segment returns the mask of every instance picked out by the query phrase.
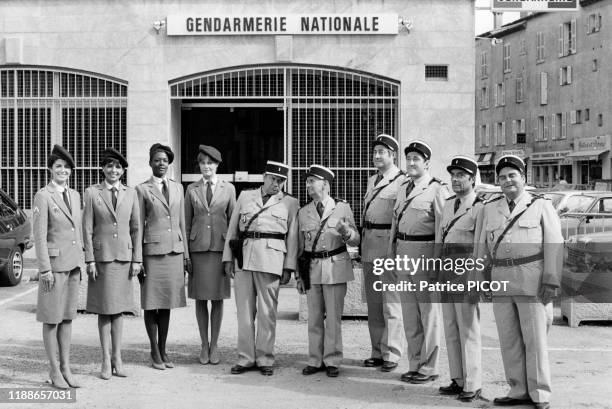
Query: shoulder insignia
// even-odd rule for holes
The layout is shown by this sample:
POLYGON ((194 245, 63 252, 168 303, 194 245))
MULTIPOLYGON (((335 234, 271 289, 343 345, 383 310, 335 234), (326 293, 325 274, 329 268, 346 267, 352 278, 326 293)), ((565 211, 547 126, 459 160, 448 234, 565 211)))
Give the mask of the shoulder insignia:
POLYGON ((444 183, 442 181, 435 177, 433 177, 428 184, 429 185, 430 185, 434 183, 439 183, 437 184, 443 185, 444 183))
POLYGON ((485 205, 491 203, 495 202, 502 199, 503 198, 503 194, 502 196, 500 196, 484 201, 484 203, 485 205))
POLYGON ((39 210, 38 206, 35 206, 33 210, 33 214, 36 215, 40 212, 40 208, 39 210))
POLYGON ((346 200, 339 198, 332 197, 332 199, 336 202, 345 203, 349 203, 346 200))
POLYGON ((452 200, 456 198, 456 195, 453 195, 451 196, 445 200, 449 201, 452 200))
POLYGON ((475 201, 474 199, 473 205, 477 204, 478 203, 484 203, 484 202, 481 197, 476 196, 475 201))

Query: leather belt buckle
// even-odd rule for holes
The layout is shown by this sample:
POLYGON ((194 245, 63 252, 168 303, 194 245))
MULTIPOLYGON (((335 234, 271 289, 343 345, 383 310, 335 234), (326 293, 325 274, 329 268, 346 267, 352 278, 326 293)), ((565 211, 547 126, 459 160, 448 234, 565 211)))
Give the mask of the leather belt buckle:
POLYGON ((253 233, 253 238, 257 239, 261 238, 261 236, 259 232, 253 232, 252 235, 253 233))
POLYGON ((510 267, 514 266, 514 259, 510 258, 506 258, 508 259, 503 259, 503 265, 506 267, 510 267))
POLYGON ((329 253, 331 252, 328 251, 325 251, 321 252, 321 258, 326 258, 330 257, 329 253))

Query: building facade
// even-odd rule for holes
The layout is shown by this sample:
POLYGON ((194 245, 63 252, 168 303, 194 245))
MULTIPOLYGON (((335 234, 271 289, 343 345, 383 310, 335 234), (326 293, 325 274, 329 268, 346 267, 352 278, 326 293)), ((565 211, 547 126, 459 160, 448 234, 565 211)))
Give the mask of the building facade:
POLYGON ((358 216, 368 176, 372 172, 371 141, 381 131, 398 137, 403 148, 411 139, 422 139, 434 145, 433 170, 444 177, 443 165, 453 154, 472 151, 474 121, 473 0, 394 0, 284 1, 278 0, 134 1, 7 0, 0 3, 0 125, 1 187, 28 209, 33 195, 47 180, 45 161, 53 143, 61 143, 73 153, 78 165, 72 182, 79 191, 100 180, 99 153, 105 146, 115 146, 128 157, 127 183, 134 186, 149 177, 148 148, 154 141, 169 144, 177 154, 169 174, 186 184, 200 177, 195 161, 199 143, 217 146, 225 158, 219 169, 220 177, 234 182, 241 189, 260 183, 266 159, 284 161, 294 168, 288 183, 289 191, 306 202, 304 175, 309 165, 316 162, 331 167, 337 174, 333 195, 349 200, 358 216))
POLYGON ((574 12, 540 13, 529 15, 495 30, 478 36, 476 40, 476 107, 475 150, 484 181, 493 182, 495 159, 506 153, 514 153, 526 159, 528 167, 528 182, 540 186, 554 186, 563 177, 568 183, 592 185, 598 180, 612 179, 611 139, 612 135, 612 65, 612 49, 608 46, 612 39, 612 0, 590 0, 581 2, 581 10, 574 12))

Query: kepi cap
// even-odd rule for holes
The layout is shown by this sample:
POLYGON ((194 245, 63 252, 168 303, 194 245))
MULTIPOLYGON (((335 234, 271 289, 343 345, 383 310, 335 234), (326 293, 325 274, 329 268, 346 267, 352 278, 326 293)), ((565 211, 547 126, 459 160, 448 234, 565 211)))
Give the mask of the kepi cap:
POLYGON ((404 154, 406 155, 410 152, 416 152, 420 154, 428 161, 431 157, 432 151, 429 145, 424 142, 420 141, 412 141, 404 150, 404 154))
POLYGON ((282 163, 273 161, 267 161, 267 163, 265 169, 265 173, 269 174, 286 179, 287 179, 288 175, 289 167, 286 165, 282 163))
POLYGON ((496 165, 495 170, 497 175, 499 174, 502 168, 507 167, 511 167, 518 170, 522 173, 525 173, 525 164, 523 160, 519 157, 515 155, 505 155, 501 157, 496 165))
POLYGON ((163 145, 159 143, 154 143, 150 148, 149 155, 151 160, 156 152, 160 151, 166 153, 168 157, 169 164, 171 164, 172 163, 174 158, 174 154, 169 146, 163 145))
POLYGON ((474 176, 478 170, 478 165, 476 161, 471 158, 464 156, 459 155, 451 158, 451 164, 446 168, 449 173, 454 169, 459 169, 467 172, 474 176))
POLYGON ((215 148, 211 146, 205 145, 199 145, 199 152, 200 152, 208 156, 215 161, 219 163, 222 162, 222 157, 220 151, 215 148))
POLYGON ((118 151, 115 148, 111 147, 107 147, 101 154, 101 166, 103 166, 109 159, 116 160, 120 163, 122 167, 126 168, 128 167, 128 163, 125 157, 118 151))
POLYGON ((51 168, 53 164, 57 159, 61 159, 65 161, 69 167, 73 169, 75 168, 75 164, 74 160, 72 156, 65 148, 60 145, 55 144, 52 149, 51 154, 48 159, 47 164, 48 168, 51 168))
POLYGON ((376 137, 374 141, 373 146, 374 147, 378 145, 381 145, 392 151, 397 152, 399 149, 399 145, 396 139, 389 135, 385 134, 381 134, 376 137))
POLYGON ((314 164, 310 166, 310 167, 306 175, 306 177, 312 176, 322 180, 326 180, 330 182, 330 183, 334 180, 335 176, 334 172, 330 169, 326 167, 319 165, 314 164))

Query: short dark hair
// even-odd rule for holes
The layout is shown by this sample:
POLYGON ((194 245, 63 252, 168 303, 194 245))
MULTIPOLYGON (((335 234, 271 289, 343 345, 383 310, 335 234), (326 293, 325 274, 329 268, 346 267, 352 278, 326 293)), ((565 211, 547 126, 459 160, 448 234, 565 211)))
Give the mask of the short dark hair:
POLYGON ((196 161, 199 164, 201 160, 204 160, 204 157, 208 157, 211 161, 217 164, 219 164, 220 163, 209 155, 205 153, 200 151, 197 156, 196 161))
MULTIPOLYGON (((47 167, 48 169, 52 169, 53 166, 56 161, 62 159, 63 161, 63 158, 58 155, 54 154, 50 154, 48 157, 47 162, 47 167)), ((72 166, 67 161, 66 165, 71 169, 72 169, 72 166)))
POLYGON ((116 164, 123 168, 123 166, 120 161, 116 158, 112 157, 107 157, 103 159, 101 163, 101 167, 105 167, 108 164, 116 164))

